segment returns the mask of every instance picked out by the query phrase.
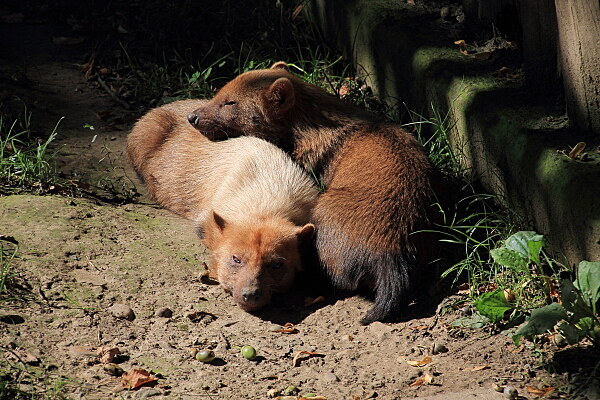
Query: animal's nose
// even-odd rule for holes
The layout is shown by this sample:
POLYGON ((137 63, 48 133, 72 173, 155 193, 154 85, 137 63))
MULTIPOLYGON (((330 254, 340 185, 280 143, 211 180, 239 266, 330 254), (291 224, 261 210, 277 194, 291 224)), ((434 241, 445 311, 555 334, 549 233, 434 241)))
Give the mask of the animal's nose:
POLYGON ((251 286, 244 287, 241 291, 241 295, 244 301, 244 302, 251 303, 257 302, 262 295, 262 291, 259 287, 255 285, 251 285, 251 286))
POLYGON ((198 119, 199 119, 197 115, 193 113, 192 113, 187 116, 188 122, 192 125, 197 125, 198 123, 198 119))

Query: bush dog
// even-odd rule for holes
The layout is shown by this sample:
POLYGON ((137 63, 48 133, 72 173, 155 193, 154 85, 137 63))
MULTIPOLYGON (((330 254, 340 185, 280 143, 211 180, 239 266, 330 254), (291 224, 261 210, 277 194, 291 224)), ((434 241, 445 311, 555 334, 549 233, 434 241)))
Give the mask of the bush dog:
POLYGON ((151 110, 136 123, 128 137, 127 150, 130 161, 146 185, 151 196, 162 206, 194 222, 199 235, 212 253, 209 271, 233 297, 236 303, 247 312, 255 310, 270 302, 273 293, 287 291, 301 265, 300 249, 302 242, 310 241, 315 227, 307 221, 319 191, 308 175, 279 148, 263 140, 252 137, 243 137, 221 142, 213 142, 201 134, 188 123, 187 116, 191 111, 204 105, 203 100, 182 100, 151 110))
POLYGON ((294 159, 310 171, 314 172, 326 186, 326 191, 318 199, 310 219, 316 226, 316 244, 321 262, 336 287, 347 290, 367 287, 374 290, 374 305, 360 321, 365 324, 395 316, 409 303, 411 284, 416 268, 416 250, 420 245, 411 233, 424 227, 427 221, 426 210, 429 206, 431 193, 429 182, 432 169, 422 147, 414 137, 396 125, 379 122, 372 116, 292 74, 285 62, 278 62, 268 69, 247 72, 230 81, 209 102, 204 103, 188 116, 189 123, 213 140, 245 135, 263 138, 292 153, 294 159))

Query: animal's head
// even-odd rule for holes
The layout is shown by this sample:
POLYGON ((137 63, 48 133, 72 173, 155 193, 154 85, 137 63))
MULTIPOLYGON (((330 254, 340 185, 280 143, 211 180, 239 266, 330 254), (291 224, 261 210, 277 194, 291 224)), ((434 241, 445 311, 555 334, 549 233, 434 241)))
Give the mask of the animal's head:
POLYGON ((290 114, 296 103, 296 91, 294 86, 299 84, 300 80, 290 73, 288 65, 283 62, 277 62, 271 68, 243 73, 224 86, 209 102, 193 111, 188 117, 188 121, 197 129, 211 139, 224 139, 244 135, 263 137, 268 136, 272 139, 273 135, 285 131, 290 114))
POLYGON ((294 280, 297 271, 301 270, 300 248, 302 243, 309 241, 315 229, 312 224, 297 226, 286 220, 279 218, 260 218, 255 221, 239 223, 225 221, 220 215, 213 213, 207 233, 207 243, 212 250, 211 270, 225 290, 231 293, 236 303, 246 311, 256 310, 270 302, 273 294, 284 292, 289 289, 294 280))

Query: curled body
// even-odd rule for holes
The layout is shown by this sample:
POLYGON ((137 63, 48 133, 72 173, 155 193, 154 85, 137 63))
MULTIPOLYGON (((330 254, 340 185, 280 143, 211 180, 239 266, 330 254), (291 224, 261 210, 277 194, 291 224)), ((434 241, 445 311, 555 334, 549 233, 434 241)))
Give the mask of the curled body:
POLYGON ((245 135, 263 138, 290 152, 295 160, 318 176, 326 186, 325 192, 319 197, 311 215, 311 220, 316 226, 316 246, 322 265, 337 288, 353 290, 363 287, 372 288, 374 295, 374 305, 360 321, 365 324, 378 320, 384 320, 400 314, 411 298, 411 286, 417 272, 417 250, 421 245, 412 233, 427 226, 427 210, 432 195, 429 183, 432 169, 423 149, 416 139, 397 125, 377 121, 374 117, 292 74, 285 63, 279 62, 268 69, 247 72, 230 81, 208 103, 204 103, 188 116, 189 123, 215 141, 245 135))
POLYGON ((201 239, 212 252, 209 272, 229 292, 240 307, 248 311, 253 311, 269 303, 273 294, 286 291, 292 283, 296 274, 302 267, 300 248, 311 240, 315 226, 307 222, 319 191, 309 176, 280 149, 261 139, 250 137, 241 137, 227 141, 213 142, 192 127, 187 120, 187 114, 206 103, 202 100, 182 100, 151 110, 135 124, 127 139, 127 154, 136 171, 147 187, 149 194, 163 207, 193 222, 201 239))

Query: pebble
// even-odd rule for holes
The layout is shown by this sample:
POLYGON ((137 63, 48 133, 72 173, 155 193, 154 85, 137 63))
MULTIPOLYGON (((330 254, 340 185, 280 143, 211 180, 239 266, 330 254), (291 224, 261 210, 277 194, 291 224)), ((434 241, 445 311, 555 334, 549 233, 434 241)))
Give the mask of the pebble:
POLYGON ((510 399, 516 399, 518 395, 518 393, 517 389, 511 386, 506 386, 503 391, 503 394, 505 398, 510 399))
POLYGON ((128 306, 124 304, 117 303, 110 307, 109 310, 114 317, 121 319, 125 319, 131 321, 135 320, 135 314, 132 309, 128 306))
POLYGON ((154 315, 156 316, 154 317, 167 318, 171 318, 173 314, 172 310, 167 307, 161 307, 156 310, 154 315))
POLYGON ((279 396, 280 392, 280 390, 274 388, 267 391, 267 397, 271 398, 275 398, 275 397, 279 396))
POLYGON ((434 343, 432 347, 432 352, 431 350, 432 355, 436 355, 440 353, 444 353, 448 352, 448 350, 446 346, 442 344, 438 343, 434 343))

